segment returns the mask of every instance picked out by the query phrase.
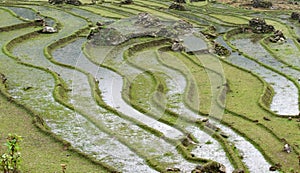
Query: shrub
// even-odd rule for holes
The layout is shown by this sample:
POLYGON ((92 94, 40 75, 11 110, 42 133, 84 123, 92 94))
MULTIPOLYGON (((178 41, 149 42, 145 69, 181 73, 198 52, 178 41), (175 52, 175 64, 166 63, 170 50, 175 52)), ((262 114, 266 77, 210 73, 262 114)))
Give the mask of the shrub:
POLYGON ((1 155, 0 162, 1 162, 1 166, 3 169, 4 173, 16 173, 20 172, 19 170, 21 157, 20 148, 19 144, 22 140, 21 136, 9 134, 6 141, 5 145, 7 148, 7 152, 1 155))

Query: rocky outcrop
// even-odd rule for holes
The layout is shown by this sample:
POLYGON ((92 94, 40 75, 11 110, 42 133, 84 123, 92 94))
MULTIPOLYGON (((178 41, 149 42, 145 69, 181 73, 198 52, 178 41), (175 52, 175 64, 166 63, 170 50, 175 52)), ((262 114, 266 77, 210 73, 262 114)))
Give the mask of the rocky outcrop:
POLYGON ((160 26, 161 24, 160 20, 159 19, 159 18, 153 16, 148 13, 139 13, 138 16, 138 18, 136 22, 135 21, 135 25, 143 25, 141 26, 148 28, 146 27, 151 27, 160 26))
POLYGON ((268 8, 272 7, 272 2, 268 1, 260 0, 252 0, 252 6, 255 8, 268 8))
POLYGON ((184 20, 172 21, 162 21, 157 17, 148 13, 139 13, 138 15, 128 18, 120 20, 116 22, 110 24, 104 23, 97 23, 97 27, 91 29, 90 33, 87 38, 89 39, 92 44, 99 45, 118 45, 128 40, 133 38, 144 37, 162 37, 167 38, 172 40, 172 50, 177 51, 185 51, 185 49, 180 41, 179 41, 182 36, 193 33, 195 31, 192 24, 184 20))
POLYGON ((54 5, 57 4, 63 4, 64 3, 78 6, 83 4, 78 0, 48 0, 49 3, 54 5))
POLYGON ((125 41, 126 41, 126 37, 120 32, 114 28, 105 28, 97 30, 92 30, 88 37, 89 39, 93 38, 92 43, 96 45, 103 45, 110 46, 117 45, 125 41))
POLYGON ((275 30, 274 26, 266 24, 265 20, 261 18, 254 18, 249 21, 249 25, 254 33, 270 33, 274 31, 275 30))

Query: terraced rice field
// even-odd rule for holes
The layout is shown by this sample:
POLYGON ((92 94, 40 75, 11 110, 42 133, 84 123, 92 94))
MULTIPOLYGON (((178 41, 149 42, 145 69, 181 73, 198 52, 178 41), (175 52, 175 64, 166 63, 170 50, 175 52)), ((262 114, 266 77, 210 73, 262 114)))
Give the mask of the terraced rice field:
POLYGON ((0 92, 10 101, 29 111, 36 125, 66 146, 103 168, 103 172, 191 172, 197 168, 217 162, 223 164, 228 172, 241 169, 246 172, 261 173, 269 172, 270 165, 281 164, 279 172, 300 172, 299 158, 300 146, 299 94, 300 88, 300 46, 296 39, 300 37, 300 29, 298 24, 289 19, 290 12, 278 11, 267 12, 246 10, 216 3, 201 2, 185 4, 187 11, 168 10, 171 1, 147 1, 135 0, 133 5, 120 5, 118 1, 107 1, 93 5, 86 1, 82 6, 62 5, 50 5, 45 1, 0 1, 0 43, 2 49, 0 53, 0 92), (106 27, 113 26, 120 29, 123 34, 141 34, 141 29, 132 27, 132 18, 142 12, 146 12, 156 17, 166 25, 173 26, 182 21, 192 24, 194 32, 180 36, 187 51, 171 51, 171 41, 160 36, 152 35, 135 36, 117 45, 105 45, 101 42, 96 44, 87 38, 90 30, 95 27, 97 22, 103 23, 106 27), (245 33, 232 34, 237 28, 248 24, 248 20, 254 17, 263 17, 277 29, 282 30, 288 41, 282 43, 272 43, 268 41, 269 34, 260 35, 245 33), (45 18, 47 24, 58 29, 58 33, 44 34, 37 32, 43 28, 34 22, 38 18, 45 18), (211 50, 216 42, 232 52, 227 56, 218 56, 211 50), (202 34, 210 32, 213 25, 216 37, 210 39, 202 34), (288 153, 283 151, 284 144, 290 144, 292 152, 288 153))

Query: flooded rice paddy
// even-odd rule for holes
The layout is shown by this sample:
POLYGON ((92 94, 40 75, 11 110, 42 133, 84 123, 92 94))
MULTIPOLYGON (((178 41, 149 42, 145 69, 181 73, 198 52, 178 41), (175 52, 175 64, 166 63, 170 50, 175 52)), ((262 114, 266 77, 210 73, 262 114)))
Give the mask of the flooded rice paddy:
MULTIPOLYGON (((1 31, 0 73, 8 79, 1 83, 2 92, 7 93, 16 102, 33 111, 40 116, 51 133, 70 143, 77 150, 121 172, 191 172, 214 161, 224 165, 227 173, 239 168, 247 172, 264 173, 281 158, 274 158, 280 151, 274 155, 263 145, 268 139, 249 138, 251 132, 244 132, 241 127, 231 128, 235 123, 221 118, 228 113, 233 115, 235 110, 229 110, 226 101, 226 94, 230 92, 231 79, 228 79, 223 65, 240 68, 241 73, 251 73, 259 77, 272 88, 273 93, 270 104, 260 108, 265 112, 265 116, 280 117, 296 117, 299 113, 299 84, 300 70, 298 44, 293 38, 288 38, 284 44, 267 43, 264 47, 261 42, 255 42, 248 37, 234 36, 225 41, 222 34, 242 24, 247 20, 236 15, 244 11, 220 4, 207 5, 205 10, 193 5, 189 6, 190 11, 181 12, 164 9, 168 2, 164 1, 152 6, 156 1, 143 2, 139 0, 134 4, 127 7, 108 3, 78 7, 66 5, 54 7, 43 3, 39 5, 1 4, 0 17, 6 17, 0 23, 0 28, 13 28, 8 31, 1 31), (187 34, 179 35, 178 39, 188 53, 170 50, 172 41, 147 35, 138 28, 128 28, 121 20, 123 34, 142 34, 141 38, 131 38, 118 45, 95 44, 86 38, 88 32, 82 29, 95 27, 97 22, 112 27, 121 26, 118 18, 124 18, 138 14, 143 11, 156 12, 155 16, 167 23, 166 28, 184 26, 175 22, 180 18, 192 23, 194 28, 187 34), (216 41, 232 52, 228 57, 220 57, 213 54, 211 42, 200 31, 213 24, 216 34, 221 34, 216 41), (44 17, 48 25, 59 28, 58 33, 50 34, 36 33, 40 26, 20 28, 12 27, 44 17), (226 11, 226 17, 220 17, 222 9, 226 11), (193 14, 198 10, 200 14, 193 14), (238 49, 237 53, 232 47, 238 49)), ((297 156, 299 141, 277 133, 270 121, 269 125, 263 122, 258 125, 284 145, 281 138, 286 138, 294 147, 290 157, 297 156)), ((284 170, 297 164, 294 158, 288 163, 282 162, 284 170)), ((252 122, 254 129, 257 122, 234 115, 242 121, 252 122)), ((293 24, 295 34, 298 35, 298 27, 293 24)), ((255 13, 245 12, 246 15, 261 15, 255 13)), ((283 14, 279 20, 287 20, 283 14)), ((288 20, 286 25, 293 25, 288 20)), ((148 31, 155 32, 150 27, 148 31)), ((260 80, 255 81, 261 85, 260 80)))

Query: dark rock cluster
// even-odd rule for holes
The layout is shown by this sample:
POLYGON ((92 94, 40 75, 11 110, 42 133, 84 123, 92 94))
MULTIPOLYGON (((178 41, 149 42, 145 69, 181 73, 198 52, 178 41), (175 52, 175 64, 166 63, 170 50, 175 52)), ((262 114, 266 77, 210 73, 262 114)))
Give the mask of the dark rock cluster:
POLYGON ((78 0, 49 0, 47 1, 51 4, 55 4, 53 5, 58 4, 63 4, 64 3, 78 6, 83 4, 78 0))
POLYGON ((180 3, 177 3, 176 2, 172 3, 169 7, 169 9, 172 9, 181 11, 185 11, 186 10, 185 6, 180 3))
POLYGON ((272 2, 268 1, 260 0, 253 0, 252 2, 252 6, 255 8, 268 8, 272 7, 272 2))
POLYGON ((269 171, 276 171, 281 169, 282 165, 279 163, 276 164, 272 166, 270 166, 269 171))
POLYGON ((292 12, 291 15, 291 19, 296 20, 298 20, 300 23, 300 13, 298 12, 292 12))
POLYGON ((266 24, 265 20, 261 18, 254 18, 249 21, 249 25, 254 33, 270 33, 274 31, 275 30, 274 26, 266 24))
POLYGON ((185 0, 174 0, 174 1, 169 7, 169 9, 173 9, 177 10, 182 11, 186 10, 185 6, 183 4, 187 3, 186 2, 185 0))
POLYGON ((269 38, 269 41, 274 43, 281 42, 285 41, 286 39, 286 38, 283 33, 282 31, 278 30, 276 30, 273 35, 269 38))
POLYGON ((191 4, 193 2, 197 2, 206 1, 204 0, 190 0, 191 4))
POLYGON ((222 56, 226 56, 230 55, 230 51, 223 46, 217 43, 214 43, 214 50, 217 55, 222 56))
POLYGON ((120 4, 133 4, 133 0, 125 0, 120 2, 122 3, 120 4))

